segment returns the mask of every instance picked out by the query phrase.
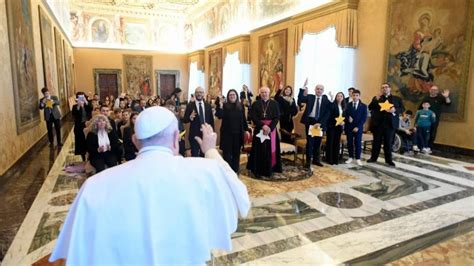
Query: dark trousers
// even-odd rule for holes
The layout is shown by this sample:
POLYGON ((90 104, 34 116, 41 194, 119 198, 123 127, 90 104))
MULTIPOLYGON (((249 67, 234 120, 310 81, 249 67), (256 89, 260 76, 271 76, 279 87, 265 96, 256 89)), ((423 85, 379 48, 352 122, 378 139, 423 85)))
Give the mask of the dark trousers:
POLYGON ((372 151, 370 160, 375 162, 378 158, 380 153, 382 143, 383 141, 384 149, 385 162, 388 163, 394 162, 392 160, 392 145, 395 133, 395 129, 388 128, 384 127, 386 128, 379 128, 374 130, 373 133, 373 138, 374 136, 372 151))
POLYGON ((308 165, 312 162, 310 161, 316 162, 320 162, 321 158, 320 154, 322 137, 313 137, 308 134, 309 126, 307 123, 306 128, 307 139, 306 154, 306 164, 308 165))
POLYGON ((436 138, 437 133, 437 129, 439 125, 439 122, 438 117, 437 117, 435 122, 431 124, 430 133, 429 141, 428 143, 428 147, 432 148, 433 146, 433 144, 436 138))
POLYGON ((223 158, 231 167, 234 171, 234 172, 238 173, 240 164, 240 150, 242 143, 241 136, 240 132, 236 134, 228 134, 230 135, 225 137, 225 144, 223 141, 221 149, 222 147, 223 153, 223 158))
POLYGON ((348 151, 349 155, 349 158, 361 159, 361 154, 362 150, 361 145, 362 147, 362 136, 363 132, 359 129, 356 133, 351 130, 346 132, 347 142, 348 151), (355 148, 355 155, 354 152, 354 146, 355 148))
POLYGON ((417 133, 417 142, 419 145, 421 149, 429 147, 430 135, 430 127, 421 127, 419 126, 418 125, 416 135, 417 133))
POLYGON ((192 138, 190 135, 189 140, 191 148, 191 153, 192 157, 203 157, 203 155, 200 149, 200 147, 198 143, 194 138, 194 135, 192 138))
POLYGON ((111 151, 106 151, 108 152, 99 153, 99 155, 95 157, 90 159, 90 163, 93 165, 96 170, 96 173, 98 173, 104 170, 105 170, 106 165, 108 167, 112 167, 117 165, 117 160, 116 155, 115 153, 111 151))
POLYGON ((330 164, 338 164, 340 155, 340 140, 342 132, 342 127, 338 126, 336 127, 328 128, 326 142, 326 162, 330 164))
POLYGON ((48 139, 50 143, 50 144, 54 144, 53 131, 53 123, 56 133, 57 145, 61 144, 61 132, 60 119, 54 119, 52 116, 47 122, 46 120, 47 128, 48 139))
POLYGON ((416 138, 416 132, 412 132, 411 134, 408 134, 404 131, 399 130, 397 133, 400 136, 401 140, 401 152, 405 152, 410 150, 410 142, 414 145, 418 144, 417 143, 416 138))

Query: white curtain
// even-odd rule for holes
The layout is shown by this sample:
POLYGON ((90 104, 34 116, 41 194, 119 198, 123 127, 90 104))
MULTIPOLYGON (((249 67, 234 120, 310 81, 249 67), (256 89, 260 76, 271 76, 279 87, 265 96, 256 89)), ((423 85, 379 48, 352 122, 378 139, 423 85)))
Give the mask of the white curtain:
POLYGON ((342 48, 338 47, 335 41, 335 28, 332 27, 317 34, 305 34, 302 41, 300 53, 296 56, 295 75, 295 94, 298 94, 297 90, 303 86, 306 78, 308 78, 308 88, 310 94, 314 94, 314 89, 317 84, 322 84, 325 88, 324 92, 327 96, 331 94, 335 97, 336 93, 343 92, 346 98, 348 88, 354 86, 354 56, 355 50, 351 48, 342 48))
POLYGON ((190 64, 189 71, 189 77, 188 96, 188 101, 191 97, 191 94, 194 94, 195 89, 199 86, 203 87, 204 89, 204 72, 201 71, 197 69, 197 62, 194 62, 190 64))
POLYGON ((244 84, 248 86, 250 91, 250 64, 241 64, 239 58, 239 53, 238 51, 231 54, 226 55, 225 63, 223 67, 223 82, 222 95, 227 97, 227 94, 230 89, 234 89, 239 93, 242 89, 242 85, 244 84))

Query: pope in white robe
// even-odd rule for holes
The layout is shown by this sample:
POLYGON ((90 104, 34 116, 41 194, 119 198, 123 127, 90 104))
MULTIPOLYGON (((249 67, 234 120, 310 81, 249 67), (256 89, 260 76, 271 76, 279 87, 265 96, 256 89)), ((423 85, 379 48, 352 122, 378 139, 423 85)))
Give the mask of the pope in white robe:
POLYGON ((215 134, 210 126, 203 125, 203 139, 199 141, 206 158, 185 158, 177 156, 179 149, 179 133, 175 115, 163 107, 151 107, 142 112, 137 118, 135 129, 135 141, 140 149, 136 159, 104 171, 88 179, 83 185, 69 211, 50 259, 52 262, 63 257, 70 265, 112 265, 203 264, 210 259, 210 249, 232 250, 230 235, 237 229, 239 213, 243 217, 247 215, 250 205, 247 189, 215 149, 215 134))

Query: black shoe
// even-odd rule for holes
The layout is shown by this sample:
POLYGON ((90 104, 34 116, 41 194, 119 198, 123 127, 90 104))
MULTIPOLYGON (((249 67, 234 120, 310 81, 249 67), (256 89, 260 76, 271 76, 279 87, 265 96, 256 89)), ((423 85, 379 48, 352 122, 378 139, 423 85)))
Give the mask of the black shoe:
POLYGON ((323 167, 323 164, 321 162, 317 161, 313 161, 312 164, 322 167, 323 167))
POLYGON ((368 162, 366 163, 376 163, 376 160, 370 159, 366 161, 368 162))
POLYGON ((386 162, 386 164, 392 167, 395 167, 396 166, 394 162, 386 162))

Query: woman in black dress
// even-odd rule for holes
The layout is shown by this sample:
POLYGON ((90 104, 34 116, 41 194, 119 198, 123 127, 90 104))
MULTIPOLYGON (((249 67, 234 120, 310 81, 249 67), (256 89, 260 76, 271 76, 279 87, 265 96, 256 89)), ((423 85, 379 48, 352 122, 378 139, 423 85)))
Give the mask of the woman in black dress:
POLYGON ((231 88, 227 95, 227 103, 220 102, 217 107, 215 115, 222 121, 220 132, 220 148, 223 152, 223 158, 237 174, 239 170, 240 160, 240 152, 243 145, 244 132, 248 129, 243 106, 239 101, 237 91, 231 88))
POLYGON ((109 120, 106 116, 102 115, 98 115, 93 118, 91 124, 91 129, 87 136, 87 151, 89 154, 89 160, 92 165, 96 170, 96 174, 104 170, 106 166, 108 167, 112 167, 117 165, 117 158, 116 156, 119 145, 117 136, 112 130, 109 120))
POLYGON ((81 155, 83 161, 86 160, 85 156, 87 149, 86 138, 84 134, 84 128, 86 127, 86 123, 91 117, 92 111, 92 107, 87 100, 85 94, 82 92, 76 92, 76 101, 77 103, 73 106, 72 110, 72 114, 74 119, 74 125, 75 147, 75 155, 81 155))
POLYGON ((335 99, 332 104, 330 114, 328 120, 328 125, 326 143, 326 162, 331 165, 338 164, 340 155, 340 143, 341 135, 343 130, 344 124, 343 120, 339 125, 335 125, 337 124, 336 118, 340 116, 345 117, 345 98, 343 92, 338 92, 335 97, 335 99))
POLYGON ((138 113, 137 112, 133 112, 130 116, 128 124, 124 127, 123 132, 123 136, 124 156, 127 162, 128 161, 135 159, 138 151, 136 147, 133 143, 132 141, 132 137, 134 133, 134 127, 136 119, 138 115, 138 113))
POLYGON ((275 100, 278 102, 280 110, 280 123, 281 141, 287 143, 292 143, 291 134, 294 128, 293 120, 293 116, 297 115, 298 109, 296 103, 293 97, 293 91, 291 86, 286 86, 284 90, 282 96, 282 89, 278 90, 275 96, 275 100))

